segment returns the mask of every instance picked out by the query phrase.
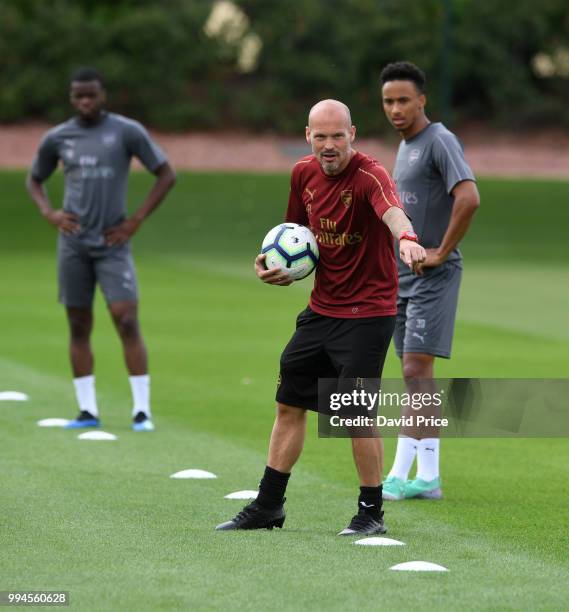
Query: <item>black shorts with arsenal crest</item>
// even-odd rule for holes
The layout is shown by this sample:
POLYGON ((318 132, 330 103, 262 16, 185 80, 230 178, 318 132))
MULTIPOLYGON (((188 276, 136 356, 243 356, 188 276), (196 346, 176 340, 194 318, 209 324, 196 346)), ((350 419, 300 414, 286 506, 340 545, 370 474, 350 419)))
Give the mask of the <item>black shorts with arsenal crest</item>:
POLYGON ((276 398, 277 402, 295 407, 318 411, 318 379, 377 379, 381 377, 385 359, 395 326, 395 316, 381 316, 362 318, 334 318, 321 315, 308 308, 298 315, 296 323, 296 330, 281 356, 276 398))

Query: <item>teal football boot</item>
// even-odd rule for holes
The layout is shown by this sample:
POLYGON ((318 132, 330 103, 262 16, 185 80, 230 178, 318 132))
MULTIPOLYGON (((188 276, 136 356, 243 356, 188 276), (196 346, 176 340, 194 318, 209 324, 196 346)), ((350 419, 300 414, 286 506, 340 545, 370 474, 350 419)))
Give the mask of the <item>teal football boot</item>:
POLYGON ((405 483, 404 494, 406 499, 421 499, 438 500, 443 498, 440 476, 430 481, 426 481, 419 479, 409 480, 405 483))
POLYGON ((389 476, 383 483, 382 492, 383 499, 389 501, 400 501, 406 498, 405 491, 405 481, 393 476, 389 476))

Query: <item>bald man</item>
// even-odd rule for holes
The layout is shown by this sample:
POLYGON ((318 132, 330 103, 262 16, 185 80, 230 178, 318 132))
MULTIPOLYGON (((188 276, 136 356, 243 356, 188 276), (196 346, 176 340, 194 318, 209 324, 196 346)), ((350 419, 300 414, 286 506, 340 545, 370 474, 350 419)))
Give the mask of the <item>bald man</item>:
MULTIPOLYGON (((322 100, 310 110, 305 136, 314 153, 298 161, 292 170, 290 194, 285 221, 310 227, 319 242, 320 258, 308 307, 298 315, 295 333, 282 354, 276 395, 277 411, 270 442, 267 463, 256 500, 247 506, 233 519, 217 526, 217 530, 256 529, 282 527, 285 519, 284 496, 291 471, 302 451, 305 436, 307 411, 318 411, 318 380, 335 380, 336 389, 344 389, 348 381, 380 378, 386 353, 394 330, 396 310, 397 274, 393 237, 399 239, 400 258, 412 269, 424 261, 425 254, 402 207, 393 182, 387 171, 374 160, 352 149, 356 131, 346 105, 336 100, 322 100)), ((382 475, 383 449, 375 428, 370 428, 368 436, 352 435, 352 449, 360 486, 357 513, 339 535, 368 535, 385 533, 382 508, 382 475)), ((261 281, 270 285, 287 286, 293 282, 285 269, 266 269, 263 254, 255 260, 255 271, 261 281)))

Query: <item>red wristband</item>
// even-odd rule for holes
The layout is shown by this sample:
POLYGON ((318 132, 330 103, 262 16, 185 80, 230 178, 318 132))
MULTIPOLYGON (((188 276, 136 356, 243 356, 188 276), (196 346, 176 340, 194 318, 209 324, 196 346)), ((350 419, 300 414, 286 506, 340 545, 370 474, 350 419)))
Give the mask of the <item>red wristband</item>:
POLYGON ((418 237, 416 233, 412 231, 406 231, 402 232, 399 238, 399 240, 400 240, 404 239, 413 241, 417 243, 418 243, 418 237))

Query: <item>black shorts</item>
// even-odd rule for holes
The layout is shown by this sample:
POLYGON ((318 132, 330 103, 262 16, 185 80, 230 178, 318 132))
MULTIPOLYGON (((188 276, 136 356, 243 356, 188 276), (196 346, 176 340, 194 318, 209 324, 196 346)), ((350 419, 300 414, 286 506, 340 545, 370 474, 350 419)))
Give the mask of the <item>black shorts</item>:
POLYGON ((308 308, 298 315, 296 323, 296 331, 282 353, 280 363, 280 371, 276 397, 277 402, 292 406, 318 411, 318 379, 332 379, 381 378, 385 359, 395 326, 395 316, 383 316, 351 319, 347 318, 334 318, 321 315, 308 308))

